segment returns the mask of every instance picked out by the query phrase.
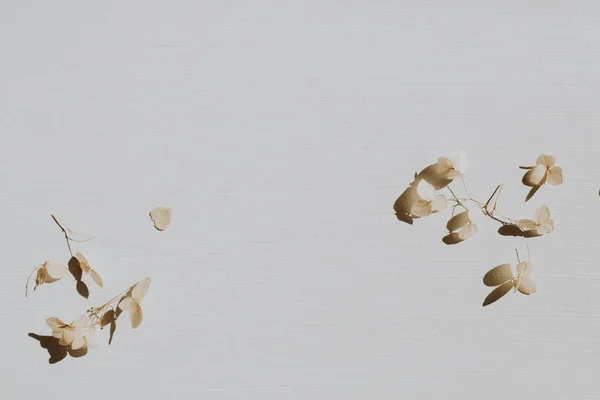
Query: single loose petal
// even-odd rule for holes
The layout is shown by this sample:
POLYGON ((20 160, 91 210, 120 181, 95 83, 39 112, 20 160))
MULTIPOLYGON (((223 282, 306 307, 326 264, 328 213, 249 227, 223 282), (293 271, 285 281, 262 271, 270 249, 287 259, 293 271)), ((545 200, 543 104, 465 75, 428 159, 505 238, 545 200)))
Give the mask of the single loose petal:
POLYGON ((152 210, 149 214, 153 222, 156 229, 160 231, 163 231, 169 227, 171 223, 172 217, 172 209, 167 207, 160 206, 152 210))

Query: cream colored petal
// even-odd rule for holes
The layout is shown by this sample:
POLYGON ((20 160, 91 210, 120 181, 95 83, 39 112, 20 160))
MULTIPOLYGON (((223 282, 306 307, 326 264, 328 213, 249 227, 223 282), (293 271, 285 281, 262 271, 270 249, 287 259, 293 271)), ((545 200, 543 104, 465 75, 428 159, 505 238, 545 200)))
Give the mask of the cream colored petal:
POLYGON ((474 223, 470 223, 462 227, 459 231, 459 237, 461 240, 465 240, 477 233, 477 227, 474 223))
POLYGON ((81 269, 85 273, 89 273, 91 267, 89 262, 83 253, 79 252, 78 251, 75 255, 75 257, 79 260, 81 269))
POLYGON ((459 170, 462 174, 466 173, 466 172, 468 168, 468 159, 465 151, 460 149, 457 153, 457 155, 458 161, 456 167, 455 165, 455 169, 459 170))
POLYGON ((518 291, 524 294, 531 294, 536 292, 536 285, 534 281, 528 276, 524 276, 519 279, 517 284, 516 287, 518 291))
POLYGON ((539 226, 538 225, 535 221, 528 219, 521 219, 523 220, 519 220, 518 224, 522 229, 527 230, 532 230, 537 228, 539 226))
POLYGON ((103 282, 100 276, 95 270, 90 268, 89 273, 92 278, 99 287, 103 287, 103 282))
POLYGON ((137 300, 131 297, 126 297, 126 298, 120 301, 118 306, 121 310, 125 311, 129 311, 133 309, 137 306, 138 302, 137 300))
POLYGON ((497 266, 493 268, 486 273, 483 278, 483 283, 487 286, 497 286, 502 284, 510 280, 512 280, 513 276, 510 264, 506 263, 497 266))
POLYGON ((86 324, 87 320, 87 316, 84 314, 75 319, 71 324, 75 329, 79 329, 83 328, 86 324))
POLYGON ((138 302, 141 302, 145 296, 149 288, 151 281, 151 277, 147 277, 140 281, 139 281, 133 289, 132 293, 132 297, 138 300, 138 302))
POLYGON ((518 264, 517 264, 516 268, 518 276, 523 276, 529 274, 531 271, 531 266, 529 262, 527 261, 522 261, 518 264))
POLYGON ((523 184, 527 186, 533 187, 542 185, 545 178, 547 172, 547 168, 543 165, 539 165, 534 168, 526 172, 522 180, 523 184))
POLYGON ((167 207, 160 206, 152 210, 149 215, 154 223, 155 228, 160 231, 162 231, 166 229, 170 226, 172 218, 172 209, 167 207))
POLYGON ((73 341, 75 337, 75 331, 71 329, 64 329, 60 338, 59 343, 61 345, 66 346, 70 345, 73 341))
POLYGON ((92 335, 84 335, 85 342, 87 346, 91 348, 94 348, 98 347, 97 342, 94 336, 92 335))
POLYGON ((85 342, 84 336, 79 332, 75 332, 73 339, 71 343, 71 348, 72 350, 76 350, 84 346, 85 342))
POLYGON ((535 213, 534 218, 538 226, 544 223, 550 219, 550 211, 547 206, 542 205, 544 206, 539 207, 537 211, 535 213))
POLYGON ((131 310, 129 314, 131 323, 133 329, 137 328, 141 323, 143 318, 143 314, 141 306, 140 307, 139 302, 136 307, 131 310))
POLYGON ((56 317, 50 317, 45 320, 45 321, 49 327, 53 330, 55 330, 60 327, 65 325, 65 323, 63 321, 56 317))
POLYGON ((63 329, 65 328, 57 328, 53 330, 52 335, 55 338, 60 339, 63 335, 63 329))
POLYGON ((445 196, 441 194, 436 196, 435 196, 432 202, 431 201, 431 206, 432 212, 438 212, 446 208, 447 204, 447 200, 445 196))
POLYGON ((457 170, 452 169, 454 170, 450 170, 446 175, 447 178, 450 179, 458 179, 464 175, 459 171, 457 170))
POLYGON ((445 157, 439 157, 437 162, 438 172, 444 174, 453 169, 453 165, 451 160, 449 158, 445 157))
POLYGON ((59 280, 65 276, 68 271, 67 267, 64 265, 56 263, 52 263, 47 266, 46 271, 46 275, 44 281, 46 283, 51 283, 59 280))
POLYGON ((470 222, 470 212, 468 211, 464 211, 462 212, 457 214, 452 217, 448 222, 446 226, 449 232, 452 232, 457 230, 461 228, 470 222))
POLYGON ((542 224, 537 228, 537 232, 540 234, 546 234, 551 232, 554 231, 554 224, 552 219, 549 220, 542 224))
POLYGON ((425 217, 431 214, 432 213, 432 209, 431 202, 426 200, 420 199, 413 204, 411 211, 411 214, 418 217, 425 217))
POLYGON ((555 164, 555 157, 550 155, 542 154, 537 158, 536 163, 538 165, 542 165, 549 168, 554 166, 555 164))
POLYGON ((550 168, 548 172, 547 179, 548 184, 555 186, 563 183, 563 172, 561 167, 555 166, 551 168, 550 168))
POLYGON ((428 182, 424 179, 422 179, 419 183, 417 187, 417 194, 424 200, 431 201, 434 199, 435 195, 435 188, 428 182))

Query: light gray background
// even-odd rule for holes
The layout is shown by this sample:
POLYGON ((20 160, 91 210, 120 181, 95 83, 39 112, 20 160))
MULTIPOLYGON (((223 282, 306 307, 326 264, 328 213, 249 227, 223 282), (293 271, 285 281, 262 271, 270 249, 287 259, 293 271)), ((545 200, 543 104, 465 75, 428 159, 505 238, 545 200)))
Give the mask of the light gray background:
POLYGON ((2 223, 0 290, 2 399, 78 396, 88 399, 125 398, 287 399, 510 398, 597 399, 600 394, 600 325, 598 223, 600 96, 599 73, 600 6, 594 1, 402 2, 394 1, 42 2, 3 2, 0 14, 0 128, 3 140, 0 149, 2 223), (466 178, 474 196, 485 199, 499 182, 505 183, 499 209, 515 218, 529 218, 540 204, 548 204, 557 227, 553 234, 527 241, 497 236, 495 223, 484 221, 475 238, 451 248, 440 243, 449 211, 409 226, 397 221, 391 207, 415 171, 458 148, 466 149, 471 164, 466 178), (145 320, 138 330, 122 325, 112 346, 91 350, 87 357, 47 365, 47 354, 26 333, 49 334, 44 318, 55 315, 68 321, 146 276, 154 278, 144 304, 145 320), (76 295, 70 278, 42 288, 26 300, 23 286, 30 271, 47 258, 66 261, 68 253, 51 211, 74 230, 98 236, 77 249, 85 251, 106 282, 102 291, 92 285, 89 302, 76 295), (486 309, 480 305, 489 291, 480 280, 493 265, 515 261, 515 246, 524 252, 526 242, 531 247, 539 293, 528 297, 512 294, 486 309), (527 205, 519 165, 532 164, 541 152, 553 153, 565 172, 565 184, 542 189, 527 205), (174 208, 174 222, 166 232, 155 231, 146 213, 159 204, 174 208))

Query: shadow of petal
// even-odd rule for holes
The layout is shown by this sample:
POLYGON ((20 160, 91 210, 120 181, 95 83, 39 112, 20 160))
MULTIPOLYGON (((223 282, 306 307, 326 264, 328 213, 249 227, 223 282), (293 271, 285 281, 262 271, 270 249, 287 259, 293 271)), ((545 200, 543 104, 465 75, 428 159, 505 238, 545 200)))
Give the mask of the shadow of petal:
POLYGON ((110 333, 109 340, 108 344, 110 345, 112 342, 114 334, 116 330, 116 321, 117 320, 113 319, 110 326, 110 333))
POLYGON ((68 354, 72 357, 75 358, 77 358, 85 356, 88 352, 88 347, 89 346, 85 345, 84 346, 76 350, 74 350, 70 348, 67 349, 68 354))
POLYGON ((521 228, 517 225, 511 224, 507 224, 502 226, 498 229, 498 233, 503 236, 510 236, 521 237, 523 236, 523 232, 521 228))
POLYGON ((413 205, 419 198, 415 188, 413 186, 409 186, 398 198, 394 204, 394 209, 396 216, 399 220, 408 224, 412 226, 414 219, 410 213, 413 205))
POLYGON ((514 284, 511 280, 499 286, 490 293, 485 299, 483 303, 483 307, 484 307, 495 302, 501 298, 506 294, 513 288, 514 284))
POLYGON ((68 262, 68 269, 69 271, 75 279, 76 281, 80 281, 82 278, 82 269, 80 263, 80 262, 77 258, 73 256, 68 262))
POLYGON ((51 336, 46 336, 38 335, 34 333, 27 334, 34 339, 39 341, 41 347, 47 350, 50 356, 49 361, 50 364, 54 364, 63 360, 67 356, 68 352, 66 347, 59 345, 59 339, 55 338, 51 336))
POLYGON ((87 286, 83 281, 79 280, 78 280, 76 284, 76 289, 79 294, 83 297, 87 299, 89 296, 89 290, 87 286))
POLYGON ((458 232, 453 232, 443 237, 442 240, 446 245, 452 245, 457 244, 465 240, 461 239, 458 232))
POLYGON ((526 202, 531 199, 540 188, 542 186, 534 186, 529 192, 526 197, 525 202, 526 202))

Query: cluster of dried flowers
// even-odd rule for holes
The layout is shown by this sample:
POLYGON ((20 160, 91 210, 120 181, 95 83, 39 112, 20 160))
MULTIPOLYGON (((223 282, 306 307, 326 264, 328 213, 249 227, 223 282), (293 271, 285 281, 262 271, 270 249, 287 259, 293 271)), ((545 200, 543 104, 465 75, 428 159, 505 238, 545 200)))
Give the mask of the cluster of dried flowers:
MULTIPOLYGON (((513 219, 497 213, 497 204, 503 185, 498 185, 486 202, 476 200, 470 195, 465 182, 464 175, 468 167, 468 161, 465 152, 461 150, 451 157, 439 157, 436 163, 430 165, 414 175, 414 179, 396 201, 394 207, 397 218, 411 226, 416 219, 427 217, 445 210, 451 204, 452 214, 446 225, 447 233, 441 240, 448 245, 455 245, 472 237, 478 230, 476 222, 481 217, 488 217, 501 224, 497 232, 504 236, 515 236, 527 238, 542 236, 554 231, 554 223, 550 216, 550 211, 546 205, 539 206, 532 219, 513 219), (460 198, 450 186, 456 180, 460 180, 465 194, 460 198), (443 189, 448 189, 447 195, 438 192, 443 189), (463 210, 456 214, 457 207, 463 210)), ((484 284, 491 286, 499 286, 484 301, 483 306, 493 303, 509 291, 511 287, 525 294, 535 293, 535 286, 528 276, 532 268, 530 259, 526 262, 519 262, 517 269, 517 277, 514 277, 509 264, 504 264, 491 270, 484 280, 484 284)), ((555 186, 563 182, 562 168, 557 166, 554 156, 543 154, 537 158, 535 166, 519 168, 527 170, 522 180, 523 184, 531 188, 524 201, 530 200, 537 191, 546 183, 555 186)))
MULTIPOLYGON (((68 354, 74 357, 80 357, 88 353, 88 348, 97 346, 94 339, 97 328, 110 327, 108 345, 112 343, 117 324, 117 320, 123 311, 127 312, 133 329, 139 327, 143 319, 141 303, 150 286, 151 278, 146 277, 100 306, 88 309, 86 313, 67 323, 56 317, 47 318, 46 322, 52 332, 51 336, 41 336, 30 332, 29 336, 39 341, 41 346, 49 351, 50 356, 49 363, 55 363, 65 358, 68 354)), ((78 240, 73 236, 83 237, 84 235, 77 234, 61 223, 55 216, 51 216, 63 233, 71 256, 66 265, 47 260, 34 270, 27 279, 26 288, 26 297, 28 294, 29 282, 35 272, 35 282, 34 291, 41 285, 55 282, 66 276, 69 271, 75 280, 77 292, 86 299, 90 296, 87 284, 83 280, 84 276, 89 276, 101 289, 104 283, 98 272, 92 268, 90 262, 82 252, 72 253, 71 242, 82 242, 92 239, 78 240)), ((162 231, 171 224, 172 210, 166 207, 158 207, 150 212, 150 216, 157 230, 162 231)))

